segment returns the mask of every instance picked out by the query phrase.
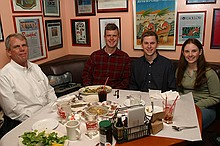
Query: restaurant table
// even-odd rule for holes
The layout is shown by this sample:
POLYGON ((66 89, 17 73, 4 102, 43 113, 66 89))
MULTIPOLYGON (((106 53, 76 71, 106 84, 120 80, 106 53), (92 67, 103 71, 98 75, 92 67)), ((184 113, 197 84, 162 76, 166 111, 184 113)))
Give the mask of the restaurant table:
MULTIPOLYGON (((190 94, 181 95, 181 98, 177 100, 173 121, 173 124, 164 124, 164 129, 157 133, 157 134, 138 139, 133 141, 127 142, 118 145, 113 137, 113 145, 122 146, 126 146, 146 144, 151 145, 170 145, 188 142, 197 141, 202 141, 201 134, 201 128, 202 122, 201 121, 202 117, 201 112, 198 107, 196 107, 193 100, 192 93, 188 93, 190 94), (172 129, 172 125, 185 126, 192 126, 196 125, 198 128, 189 129, 178 132, 172 129)), ((32 117, 26 120, 6 134, 0 141, 0 146, 18 146, 18 137, 27 131, 32 131, 32 125, 36 122, 40 120, 49 118, 60 119, 56 112, 51 109, 51 104, 47 105, 33 115, 32 117)), ((107 96, 107 100, 113 101, 123 106, 126 99, 128 95, 134 94, 141 95, 141 99, 144 100, 146 106, 149 106, 152 100, 155 104, 153 105, 162 106, 162 99, 155 99, 149 98, 149 93, 129 90, 119 90, 119 98, 113 95, 117 89, 113 89, 107 96)), ((86 130, 85 122, 81 119, 80 129, 82 134, 80 139, 76 141, 69 141, 68 146, 73 146, 71 145, 78 146, 96 146, 99 142, 99 135, 92 139, 92 140, 88 138, 85 134, 86 130)), ((59 123, 58 127, 54 130, 61 133, 66 134, 66 129, 63 124, 59 123)), ((64 96, 59 98, 60 99, 64 98, 68 98, 75 95, 78 91, 64 96)))

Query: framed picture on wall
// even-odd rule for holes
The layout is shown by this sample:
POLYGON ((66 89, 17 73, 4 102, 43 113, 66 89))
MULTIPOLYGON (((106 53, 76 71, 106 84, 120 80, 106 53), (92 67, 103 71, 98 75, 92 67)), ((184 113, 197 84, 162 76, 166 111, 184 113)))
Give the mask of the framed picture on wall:
POLYGON ((59 17, 60 15, 60 0, 43 0, 43 8, 44 16, 47 17, 47 16, 50 17, 59 17))
POLYGON ((80 0, 75 0, 75 8, 76 16, 89 16, 97 14, 95 12, 95 1, 93 0, 82 0, 84 1, 80 0))
POLYGON ((22 12, 27 13, 28 11, 28 13, 32 12, 34 13, 38 12, 42 12, 42 1, 40 0, 11 0, 12 12, 17 13, 24 13, 22 12))
POLYGON ((75 46, 79 46, 90 47, 91 45, 90 28, 90 20, 88 19, 71 19, 71 23, 72 39, 72 45, 75 46))
POLYGON ((177 36, 176 43, 177 45, 181 45, 189 38, 194 38, 198 39, 201 43, 203 46, 204 44, 204 37, 205 33, 204 32, 205 28, 206 16, 206 11, 201 11, 195 12, 196 11, 192 12, 178 12, 177 17, 177 22, 178 20, 177 27, 177 33, 176 38, 177 36))
POLYGON ((60 19, 58 20, 46 20, 45 23, 46 28, 47 40, 47 44, 49 52, 51 50, 53 50, 58 48, 62 48, 63 46, 62 30, 62 24, 60 19))
POLYGON ((176 15, 177 1, 175 0, 160 0, 162 1, 155 0, 147 1, 133 0, 133 10, 134 32, 134 49, 142 49, 141 44, 141 38, 142 34, 148 31, 154 31, 158 35, 158 39, 159 43, 157 50, 175 50, 175 45, 176 19, 176 15))
POLYGON ((45 40, 43 28, 42 16, 40 15, 29 15, 31 16, 26 15, 24 16, 13 16, 14 23, 15 27, 15 32, 22 33, 27 39, 29 47, 29 60, 31 61, 35 61, 47 58, 47 53, 45 45, 45 40))
MULTIPOLYGON (((120 27, 121 29, 121 25, 120 18, 118 17, 114 18, 99 18, 99 26, 100 32, 99 30, 100 34, 99 32, 100 40, 100 49, 103 49, 105 46, 106 45, 104 37, 105 26, 109 23, 113 23, 117 25, 119 29, 119 33, 120 31, 121 33, 120 27)), ((121 49, 121 44, 120 40, 122 40, 120 39, 119 38, 118 45, 118 49, 121 49)), ((121 34, 122 33, 118 34, 120 35, 120 38, 121 38, 121 34)))
POLYGON ((2 25, 1 18, 0 19, 0 41, 4 41, 4 38, 2 25))
POLYGON ((186 0, 186 4, 207 4, 216 3, 216 0, 186 0))
POLYGON ((128 0, 97 0, 97 11, 98 13, 113 12, 128 12, 128 0))
POLYGON ((220 38, 219 40, 220 36, 220 9, 215 9, 213 10, 213 14, 212 29, 211 44, 211 49, 220 49, 220 38))

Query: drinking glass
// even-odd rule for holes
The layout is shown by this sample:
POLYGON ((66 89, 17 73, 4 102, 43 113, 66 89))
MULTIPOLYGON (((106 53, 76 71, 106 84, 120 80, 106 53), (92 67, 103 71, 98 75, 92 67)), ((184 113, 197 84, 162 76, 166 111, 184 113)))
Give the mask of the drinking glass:
POLYGON ((87 132, 86 130, 86 135, 90 137, 91 138, 96 135, 98 134, 98 120, 97 116, 98 118, 97 114, 86 114, 85 117, 85 121, 87 132))

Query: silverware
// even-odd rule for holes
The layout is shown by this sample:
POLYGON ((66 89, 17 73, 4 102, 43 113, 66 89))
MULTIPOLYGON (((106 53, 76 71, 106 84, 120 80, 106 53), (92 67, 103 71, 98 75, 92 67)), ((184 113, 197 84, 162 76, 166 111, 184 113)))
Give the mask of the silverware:
POLYGON ((197 126, 172 126, 173 129, 177 131, 181 131, 185 129, 188 129, 197 128, 197 126))

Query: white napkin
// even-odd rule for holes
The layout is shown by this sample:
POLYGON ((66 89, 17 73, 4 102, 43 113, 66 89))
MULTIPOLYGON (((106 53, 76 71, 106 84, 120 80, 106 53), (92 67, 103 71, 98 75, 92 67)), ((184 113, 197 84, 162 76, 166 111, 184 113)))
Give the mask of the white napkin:
POLYGON ((175 100, 177 97, 177 95, 179 100, 180 98, 180 96, 178 92, 176 91, 172 91, 172 90, 165 92, 161 93, 161 90, 149 90, 149 95, 151 98, 158 99, 164 99, 165 100, 167 96, 167 100, 175 100))

